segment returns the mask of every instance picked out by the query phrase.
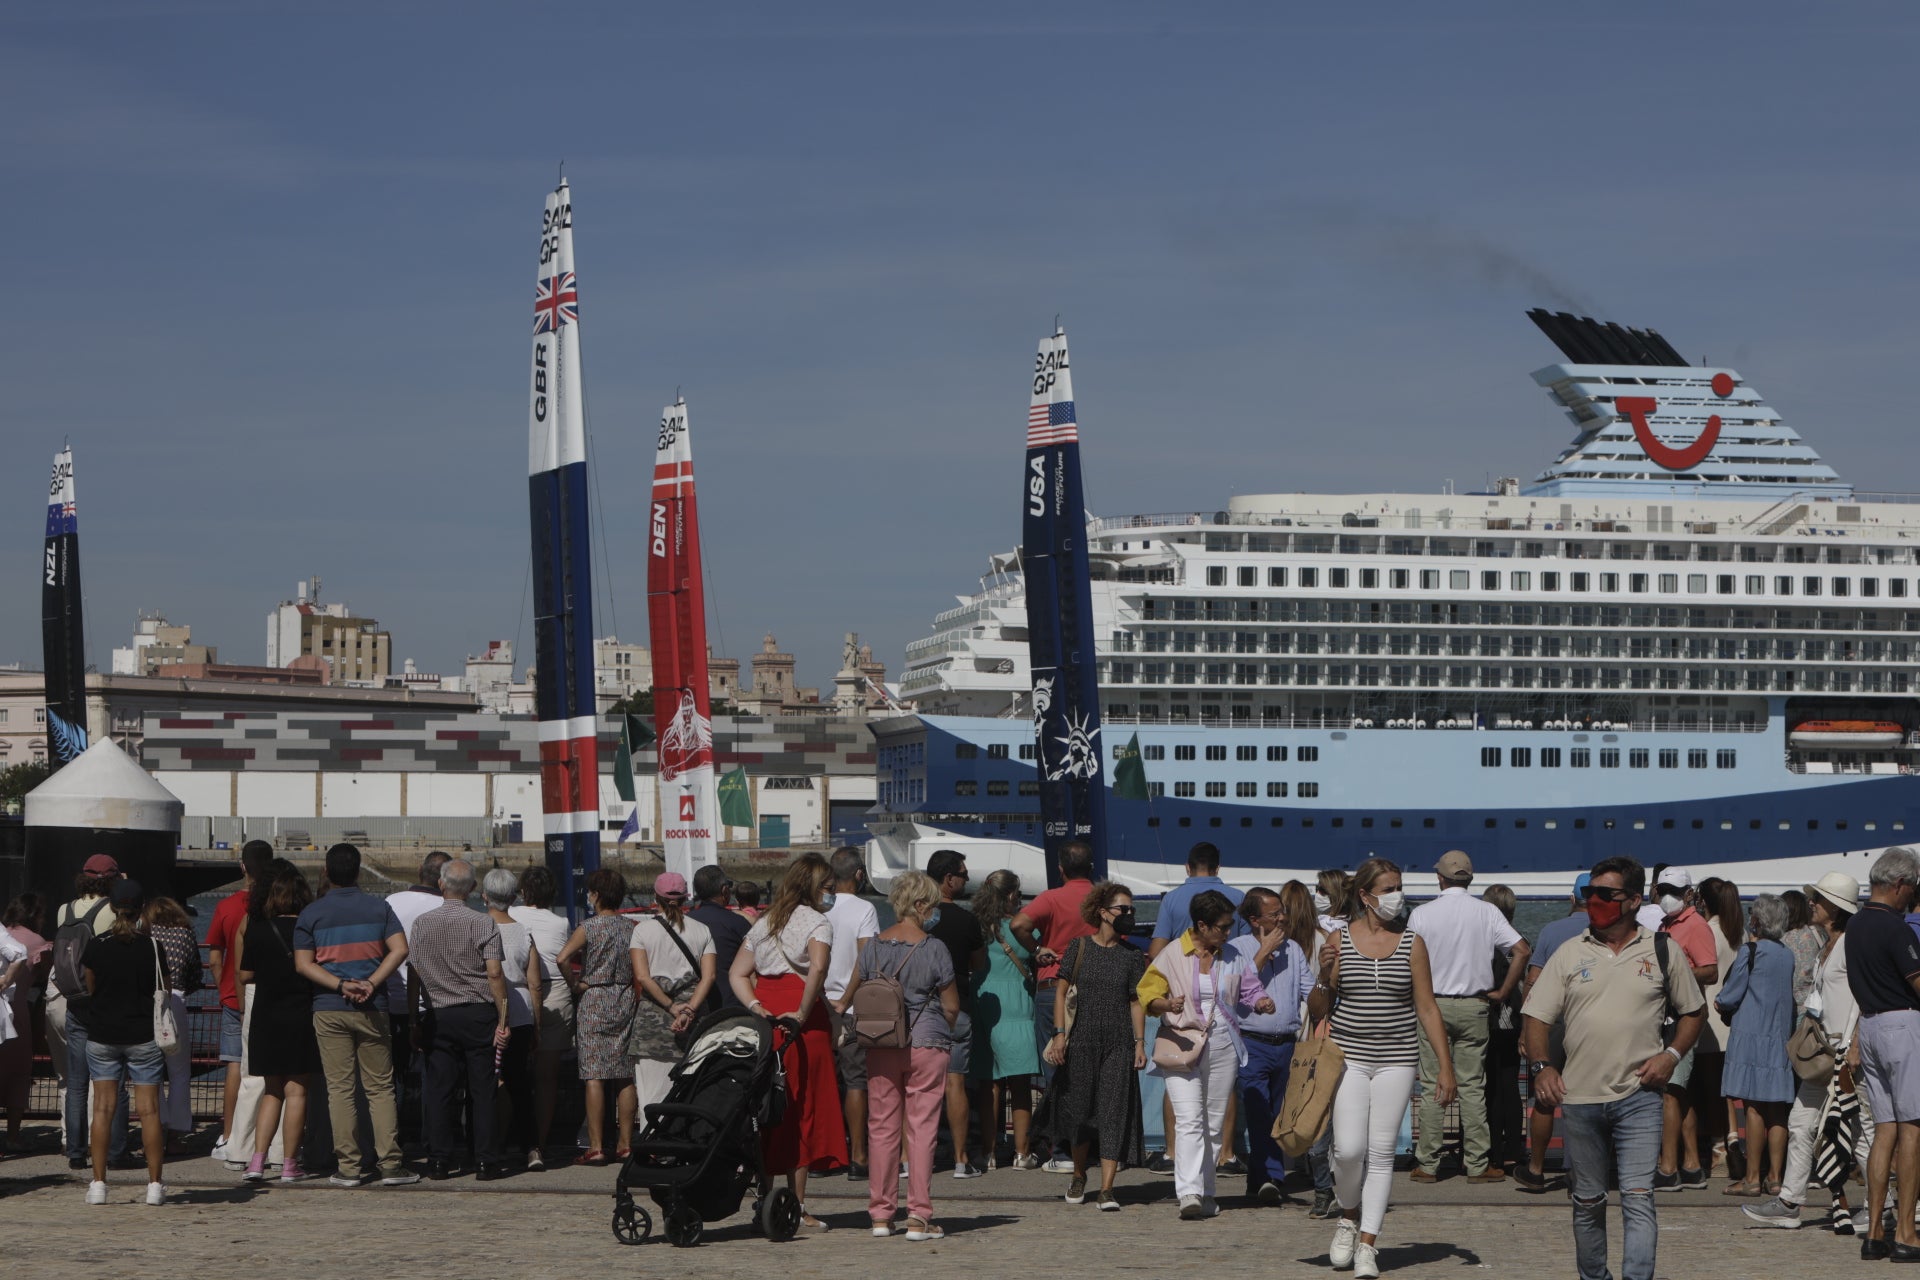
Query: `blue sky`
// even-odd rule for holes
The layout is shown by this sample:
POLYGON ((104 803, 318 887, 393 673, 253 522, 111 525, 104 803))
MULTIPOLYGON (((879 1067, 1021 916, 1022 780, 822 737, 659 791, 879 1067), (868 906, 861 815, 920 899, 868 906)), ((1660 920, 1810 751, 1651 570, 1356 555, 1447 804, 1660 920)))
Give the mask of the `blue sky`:
POLYGON ((17 303, 0 321, 7 400, 0 469, 14 495, 0 530, 0 659, 39 663, 37 571, 46 471, 63 438, 76 448, 91 655, 103 667, 141 609, 162 611, 233 661, 262 661, 266 612, 305 575, 392 628, 396 654, 448 672, 490 638, 532 639, 524 614, 527 313, 542 202, 563 157, 573 186, 589 413, 610 565, 596 629, 645 636, 642 501, 659 407, 686 388, 701 495, 716 648, 743 657, 772 629, 812 683, 829 681, 844 630, 858 630, 896 673, 902 648, 1017 535, 1026 365, 1057 312, 1073 339, 1089 504, 1101 513, 1219 508, 1231 492, 1424 490, 1537 471, 1567 440, 1564 421, 1525 375, 1557 357, 1522 312, 1543 303, 1660 329, 1687 355, 1736 364, 1839 470, 1868 489, 1920 489, 1910 441, 1920 209, 1910 81, 1920 23, 1910 5, 1617 5, 1560 18, 1533 4, 1379 5, 1346 19, 1322 6, 1005 6, 326 5, 153 1, 0 12, 0 226, 17 303))

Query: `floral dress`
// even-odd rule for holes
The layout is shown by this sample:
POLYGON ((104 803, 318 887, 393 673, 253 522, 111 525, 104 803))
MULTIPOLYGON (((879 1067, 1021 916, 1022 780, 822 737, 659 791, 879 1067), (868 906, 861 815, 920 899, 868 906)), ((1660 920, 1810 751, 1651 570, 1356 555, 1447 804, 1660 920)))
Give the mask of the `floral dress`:
POLYGON ((636 1009, 629 944, 632 920, 618 915, 597 915, 582 926, 587 938, 582 953, 582 978, 585 988, 580 995, 576 1015, 578 1073, 581 1080, 608 1080, 631 1081, 633 1066, 626 1049, 636 1009))

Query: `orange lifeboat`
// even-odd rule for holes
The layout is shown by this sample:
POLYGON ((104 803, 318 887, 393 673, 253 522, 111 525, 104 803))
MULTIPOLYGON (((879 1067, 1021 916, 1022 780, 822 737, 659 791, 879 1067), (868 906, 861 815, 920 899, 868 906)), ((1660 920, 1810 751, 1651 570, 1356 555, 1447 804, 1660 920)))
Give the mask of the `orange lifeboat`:
POLYGON ((1904 737, 1904 729, 1898 722, 1867 720, 1808 720, 1794 726, 1789 735, 1789 744, 1798 747, 1841 749, 1880 748, 1898 746, 1904 737))

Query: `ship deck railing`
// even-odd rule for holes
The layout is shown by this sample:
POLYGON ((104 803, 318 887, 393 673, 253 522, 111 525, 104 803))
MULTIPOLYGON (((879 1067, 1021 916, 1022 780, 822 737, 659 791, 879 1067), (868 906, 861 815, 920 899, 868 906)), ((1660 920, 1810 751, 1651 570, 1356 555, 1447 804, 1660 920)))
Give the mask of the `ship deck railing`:
MULTIPOLYGON (((1408 532, 1440 536, 1462 531, 1481 531, 1493 533, 1636 534, 1667 539, 1718 534, 1756 536, 1753 531, 1735 526, 1740 513, 1729 512, 1725 531, 1717 520, 1691 522, 1695 527, 1680 529, 1626 516, 1549 519, 1536 516, 1444 516, 1419 508, 1401 508, 1387 511, 1201 512, 1142 513, 1092 518, 1091 532, 1104 533, 1141 529, 1242 528, 1408 532)), ((1841 537, 1867 534, 1906 527, 1881 521, 1839 521, 1833 509, 1822 505, 1794 518, 1787 526, 1763 536, 1778 537, 1789 528, 1802 535, 1841 537)), ((1920 505, 1920 494, 1859 494, 1841 504, 1920 505)))
POLYGON ((1108 726, 1169 725, 1249 729, 1319 729, 1349 731, 1487 732, 1618 733, 1656 732, 1667 733, 1763 733, 1768 727, 1763 723, 1722 719, 1699 721, 1655 720, 1611 721, 1588 724, 1571 722, 1560 728, 1503 717, 1478 724, 1459 720, 1449 727, 1430 722, 1423 726, 1388 726, 1382 717, 1314 716, 1239 718, 1216 716, 1144 716, 1131 714, 1103 714, 1103 723, 1108 726))
POLYGON ((1791 758, 1785 763, 1789 772, 1805 775, 1892 776, 1913 774, 1916 770, 1914 765, 1894 761, 1847 762, 1809 761, 1791 758))

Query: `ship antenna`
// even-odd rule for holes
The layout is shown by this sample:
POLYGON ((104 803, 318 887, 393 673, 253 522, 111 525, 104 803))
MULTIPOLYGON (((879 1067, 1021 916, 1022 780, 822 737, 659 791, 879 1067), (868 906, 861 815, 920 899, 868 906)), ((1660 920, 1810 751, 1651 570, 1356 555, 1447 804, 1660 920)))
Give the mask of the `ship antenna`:
POLYGON ((556 186, 563 185, 565 181, 564 172, 564 157, 558 163, 557 181, 556 186))
POLYGON ((1060 313, 1056 313, 1055 320, 1055 329, 1056 335, 1061 332, 1060 313))

